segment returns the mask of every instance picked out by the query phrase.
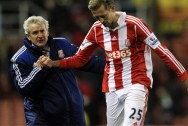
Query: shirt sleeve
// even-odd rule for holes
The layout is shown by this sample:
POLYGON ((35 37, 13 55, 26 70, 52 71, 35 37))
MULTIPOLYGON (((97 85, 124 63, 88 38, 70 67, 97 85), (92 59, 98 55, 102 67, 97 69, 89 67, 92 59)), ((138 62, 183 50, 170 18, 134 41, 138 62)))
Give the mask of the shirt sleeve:
POLYGON ((150 28, 145 24, 143 20, 136 18, 135 21, 135 29, 137 36, 138 41, 141 41, 150 46, 154 51, 160 58, 160 59, 168 65, 177 75, 181 81, 183 81, 188 78, 188 74, 184 67, 183 66, 175 57, 164 44, 163 46, 158 39, 154 34, 150 28))
POLYGON ((95 39, 94 28, 92 27, 88 33, 85 38, 75 55, 64 59, 59 60, 60 65, 59 68, 67 69, 70 68, 79 68, 83 66, 88 62, 91 57, 93 52, 98 48, 98 45, 96 44, 95 39))
POLYGON ((177 75, 181 81, 183 81, 188 78, 188 74, 184 67, 183 66, 175 57, 168 49, 165 45, 160 44, 160 45, 157 46, 154 50, 157 55, 173 70, 177 75))
POLYGON ((88 62, 82 67, 77 70, 82 70, 82 71, 95 73, 103 75, 104 73, 105 63, 106 65, 105 59, 94 55, 95 56, 92 56, 88 62))

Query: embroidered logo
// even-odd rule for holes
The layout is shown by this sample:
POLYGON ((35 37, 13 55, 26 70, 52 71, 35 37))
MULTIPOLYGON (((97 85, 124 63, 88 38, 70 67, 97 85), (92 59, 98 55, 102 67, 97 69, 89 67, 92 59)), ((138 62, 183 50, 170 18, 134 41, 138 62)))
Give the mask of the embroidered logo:
POLYGON ((117 40, 116 36, 113 36, 112 41, 116 41, 117 40))
POLYGON ((58 50, 59 59, 60 57, 61 59, 64 58, 65 55, 64 54, 63 50, 58 50))
POLYGON ((125 45, 126 47, 130 47, 131 44, 129 39, 126 39, 125 41, 125 45))

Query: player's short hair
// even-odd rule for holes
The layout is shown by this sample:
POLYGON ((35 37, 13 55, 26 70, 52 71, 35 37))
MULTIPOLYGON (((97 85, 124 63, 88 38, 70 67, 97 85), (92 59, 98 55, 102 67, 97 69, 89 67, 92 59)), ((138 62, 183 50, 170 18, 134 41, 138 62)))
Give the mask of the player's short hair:
POLYGON ((29 18, 24 21, 23 27, 25 31, 25 34, 29 34, 30 31, 28 30, 30 30, 29 27, 30 24, 44 24, 47 30, 49 29, 49 24, 47 20, 46 20, 41 16, 30 16, 29 18))
POLYGON ((102 4, 104 5, 106 9, 109 8, 113 3, 114 5, 114 0, 89 0, 88 8, 91 10, 95 10, 99 8, 102 4))

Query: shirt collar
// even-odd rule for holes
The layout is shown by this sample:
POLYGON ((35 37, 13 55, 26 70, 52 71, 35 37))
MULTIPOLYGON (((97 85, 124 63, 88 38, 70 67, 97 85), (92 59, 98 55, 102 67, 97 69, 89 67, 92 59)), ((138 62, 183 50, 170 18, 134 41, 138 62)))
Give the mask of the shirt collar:
POLYGON ((127 12, 118 12, 116 13, 121 13, 121 14, 117 21, 118 25, 116 28, 112 29, 110 29, 109 27, 105 27, 102 23, 102 26, 101 27, 106 30, 109 31, 110 30, 114 31, 125 25, 126 13, 127 12))
POLYGON ((122 13, 120 17, 119 17, 117 22, 120 27, 125 24, 126 14, 125 12, 120 12, 118 13, 122 13))

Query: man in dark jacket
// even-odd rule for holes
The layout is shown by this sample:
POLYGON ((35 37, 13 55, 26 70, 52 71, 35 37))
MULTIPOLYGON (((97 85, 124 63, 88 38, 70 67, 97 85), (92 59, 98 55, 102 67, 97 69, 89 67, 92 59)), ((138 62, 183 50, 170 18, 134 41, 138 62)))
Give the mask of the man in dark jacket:
MULTIPOLYGON (((78 86, 72 69, 45 68, 42 64, 43 60, 41 58, 42 55, 48 56, 49 60, 56 60, 61 59, 72 56, 77 52, 78 48, 71 44, 64 38, 54 38, 50 37, 48 32, 49 26, 48 22, 43 17, 39 16, 32 16, 25 20, 23 25, 25 32, 26 36, 24 39, 24 44, 14 55, 11 59, 11 68, 10 70, 14 85, 18 91, 24 98, 24 108, 25 112, 26 122, 28 126, 47 126, 51 125, 62 126, 85 126, 83 97, 78 86)), ((79 69, 84 71, 98 73, 102 75, 104 70, 105 62, 104 60, 94 55, 87 64, 83 67, 79 69)))

